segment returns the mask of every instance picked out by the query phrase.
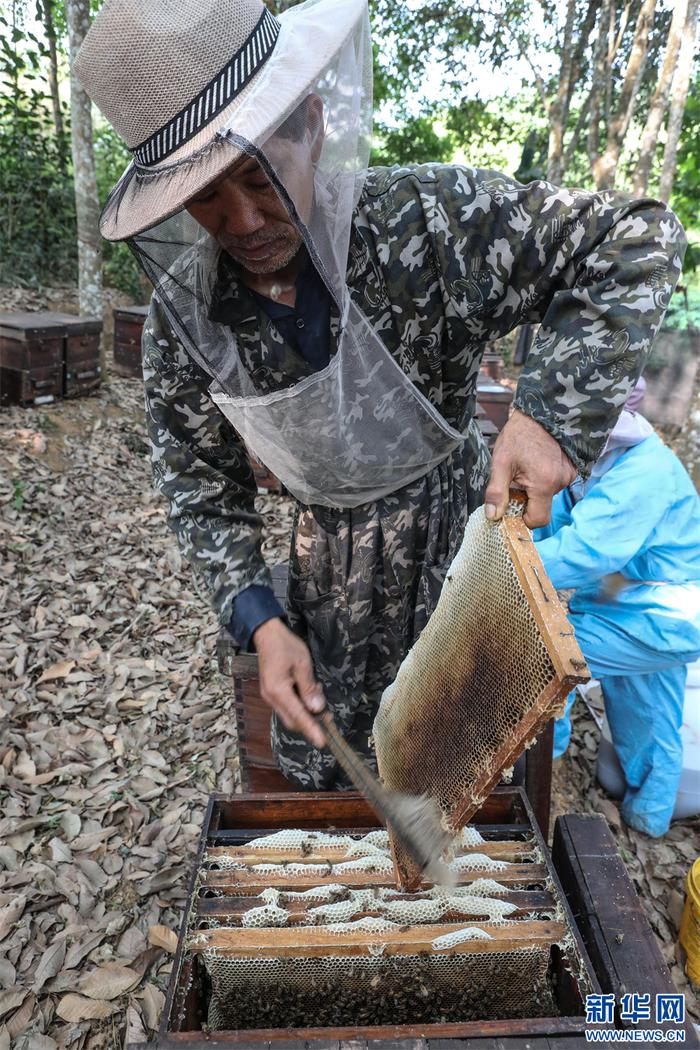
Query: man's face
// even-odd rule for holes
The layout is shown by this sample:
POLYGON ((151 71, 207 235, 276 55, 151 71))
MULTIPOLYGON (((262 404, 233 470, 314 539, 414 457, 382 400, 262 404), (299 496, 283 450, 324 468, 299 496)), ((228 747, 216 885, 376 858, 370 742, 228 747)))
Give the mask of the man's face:
MULTIPOLYGON (((273 186, 256 160, 246 155, 224 175, 187 203, 187 211, 208 231, 243 270, 256 275, 272 274, 286 267, 295 257, 302 243, 302 237, 273 186)), ((307 137, 298 142, 277 137, 266 144, 265 151, 304 222, 308 220, 311 209, 313 189, 313 160, 307 137)))

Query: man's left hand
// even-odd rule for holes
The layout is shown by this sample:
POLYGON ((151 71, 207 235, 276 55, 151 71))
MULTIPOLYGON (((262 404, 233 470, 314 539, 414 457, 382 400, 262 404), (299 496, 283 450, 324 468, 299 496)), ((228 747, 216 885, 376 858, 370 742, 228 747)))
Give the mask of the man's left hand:
POLYGON ((504 516, 508 503, 510 486, 526 491, 528 500, 523 519, 530 530, 545 525, 550 521, 552 499, 555 494, 572 483, 577 475, 576 469, 556 441, 539 423, 515 409, 496 441, 493 453, 491 478, 485 493, 485 513, 488 520, 498 520, 504 516))

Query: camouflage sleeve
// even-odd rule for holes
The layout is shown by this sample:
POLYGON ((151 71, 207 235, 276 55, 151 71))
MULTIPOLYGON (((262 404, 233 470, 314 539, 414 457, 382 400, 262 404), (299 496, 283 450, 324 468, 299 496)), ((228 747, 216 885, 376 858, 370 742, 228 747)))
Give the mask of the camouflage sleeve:
POLYGON ((515 406, 547 428, 584 476, 591 468, 644 366, 680 272, 686 241, 678 220, 663 204, 647 199, 633 199, 616 192, 595 193, 565 189, 540 181, 525 186, 497 173, 445 167, 441 180, 440 205, 444 206, 443 236, 437 238, 451 306, 474 334, 485 340, 500 337, 525 321, 541 324, 517 388, 515 406))
POLYGON ((153 300, 143 333, 143 358, 147 428, 151 446, 155 487, 165 495, 169 505, 169 522, 186 557, 205 580, 221 623, 227 626, 232 618, 233 601, 239 593, 252 584, 271 585, 261 552, 262 520, 253 507, 256 488, 250 463, 241 440, 198 383, 193 364, 172 333, 158 305, 153 300))

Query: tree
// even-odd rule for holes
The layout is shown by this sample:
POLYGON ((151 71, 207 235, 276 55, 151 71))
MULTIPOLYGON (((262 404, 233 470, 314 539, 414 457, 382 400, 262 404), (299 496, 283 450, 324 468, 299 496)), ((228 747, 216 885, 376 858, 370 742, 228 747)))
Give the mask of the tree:
POLYGON ((639 155, 632 182, 633 193, 642 197, 647 191, 647 186, 655 155, 660 130, 665 117, 682 37, 688 15, 688 0, 675 0, 663 63, 654 94, 649 107, 646 123, 642 134, 639 155))
POLYGON ((53 14, 53 0, 38 0, 37 7, 37 15, 43 24, 46 36, 49 58, 49 68, 48 79, 51 97, 55 132, 63 165, 65 166, 64 143, 64 128, 59 88, 57 37, 53 14))
POLYGON ((44 69, 47 57, 41 41, 24 27, 20 12, 13 3, 5 17, 0 7, 0 79, 3 89, 0 93, 0 259, 0 283, 29 284, 51 277, 53 281, 74 280, 76 248, 74 203, 71 183, 61 159, 60 147, 49 115, 47 85, 44 69))
POLYGON ((520 56, 526 60, 532 71, 536 88, 549 126, 546 176, 551 181, 560 183, 578 145, 588 112, 590 99, 581 109, 574 127, 569 129, 569 118, 575 93, 586 72, 589 40, 596 23, 597 0, 589 0, 581 10, 575 0, 567 0, 563 25, 557 25, 555 21, 550 22, 554 40, 553 49, 558 61, 558 75, 555 80, 556 88, 553 97, 551 87, 540 70, 533 54, 536 46, 539 51, 539 39, 533 41, 528 24, 513 21, 512 10, 506 8, 500 16, 499 24, 515 41, 520 56), (569 140, 565 148, 566 130, 570 130, 569 140))
POLYGON ((667 137, 659 188, 661 199, 670 200, 676 171, 677 154, 692 71, 694 50, 697 33, 700 7, 698 0, 690 0, 678 55, 678 61, 671 91, 671 101, 667 132, 667 137))
POLYGON ((673 39, 680 15, 673 19, 667 7, 656 0, 564 0, 558 5, 525 0, 476 0, 468 5, 449 4, 444 0, 414 0, 397 4, 394 0, 372 0, 375 25, 382 25, 382 43, 378 56, 382 69, 381 84, 400 121, 430 115, 431 103, 426 100, 421 111, 415 109, 416 89, 429 64, 439 62, 444 73, 440 118, 449 128, 451 112, 462 104, 474 66, 480 64, 496 69, 524 59, 532 75, 524 84, 525 91, 535 89, 548 125, 546 176, 559 183, 574 166, 577 180, 593 181, 599 189, 614 187, 620 160, 632 129, 645 122, 651 103, 657 109, 664 96, 664 68, 672 67, 673 39), (410 111, 406 99, 414 100, 410 111))
POLYGON ((103 304, 101 239, 98 226, 100 213, 93 148, 93 132, 90 100, 73 71, 73 63, 89 27, 90 17, 89 0, 66 0, 66 11, 71 69, 71 137, 78 240, 79 309, 81 314, 101 317, 103 304))
POLYGON ((590 118, 587 142, 587 149, 597 189, 608 189, 614 186, 619 158, 624 141, 633 119, 649 49, 649 35, 656 7, 656 0, 642 0, 638 13, 630 49, 622 71, 619 92, 614 94, 615 62, 625 35, 631 4, 627 3, 619 15, 612 0, 604 0, 600 9, 590 101, 590 118), (605 138, 604 145, 601 140, 601 123, 605 138))

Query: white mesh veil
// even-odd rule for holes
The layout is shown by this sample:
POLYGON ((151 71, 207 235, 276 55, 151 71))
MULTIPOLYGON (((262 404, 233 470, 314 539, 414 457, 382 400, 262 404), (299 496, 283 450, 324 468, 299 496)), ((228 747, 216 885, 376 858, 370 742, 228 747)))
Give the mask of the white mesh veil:
MULTIPOLYGON (((273 58, 265 64, 245 97, 246 122, 238 116, 209 143, 177 163, 160 165, 151 171, 135 165, 115 188, 103 214, 103 229, 136 198, 139 187, 156 181, 163 200, 184 201, 200 193, 209 183, 238 178, 237 172, 252 171, 256 184, 268 180, 273 193, 302 237, 302 248, 330 295, 331 363, 317 371, 286 378, 282 368, 270 383, 261 381, 233 325, 219 319, 216 306, 240 285, 240 272, 222 244, 227 244, 225 230, 208 234, 184 209, 128 241, 155 287, 155 295, 177 337, 211 380, 209 393, 251 450, 302 502, 352 507, 391 492, 426 473, 464 440, 411 383, 352 300, 345 282, 353 217, 363 189, 371 136, 371 49, 366 8, 356 0, 334 0, 331 17, 336 29, 336 51, 300 85, 300 56, 324 49, 319 13, 332 11, 324 0, 309 0, 283 15, 273 58)), ((269 359, 263 378, 270 379, 269 359)))

